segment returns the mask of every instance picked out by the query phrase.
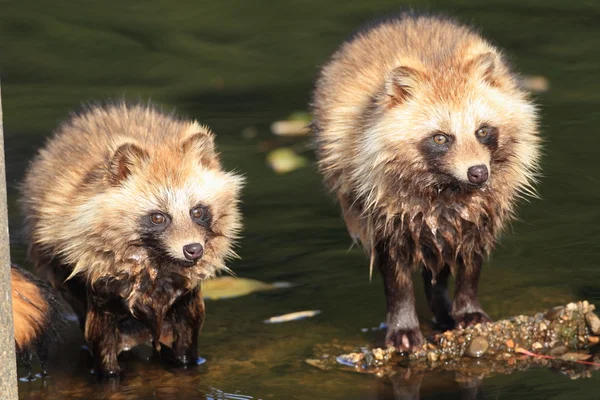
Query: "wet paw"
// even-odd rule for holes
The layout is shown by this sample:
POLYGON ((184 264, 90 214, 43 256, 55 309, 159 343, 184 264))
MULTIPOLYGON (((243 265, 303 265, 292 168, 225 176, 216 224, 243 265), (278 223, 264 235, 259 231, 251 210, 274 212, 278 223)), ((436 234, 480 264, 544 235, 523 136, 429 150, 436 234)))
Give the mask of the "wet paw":
POLYGON ((186 355, 181 355, 177 357, 176 357, 174 361, 174 364, 179 367, 186 367, 192 365, 196 365, 196 361, 197 357, 190 356, 186 355))
POLYGON ((482 310, 481 312, 477 312, 467 313, 460 315, 456 317, 456 328, 463 329, 476 324, 480 323, 484 324, 492 321, 482 310))
POLYGON ((389 328, 386 338, 386 345, 395 347, 397 352, 404 352, 411 353, 420 349, 423 343, 423 337, 419 328, 407 329, 395 329, 389 328))
POLYGON ((160 357, 165 361, 176 367, 180 367, 181 368, 189 366, 198 365, 197 361, 198 357, 190 350, 177 354, 173 349, 167 346, 162 346, 160 352, 160 357))

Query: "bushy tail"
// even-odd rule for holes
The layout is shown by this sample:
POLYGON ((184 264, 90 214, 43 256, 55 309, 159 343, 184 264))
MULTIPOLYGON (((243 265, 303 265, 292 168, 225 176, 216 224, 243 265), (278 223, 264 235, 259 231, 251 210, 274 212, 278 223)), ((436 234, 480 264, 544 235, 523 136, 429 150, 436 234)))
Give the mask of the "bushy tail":
POLYGON ((17 355, 29 365, 32 356, 36 354, 44 370, 50 346, 58 340, 62 331, 66 328, 65 311, 58 299, 58 294, 47 284, 16 265, 11 265, 12 300, 15 341, 17 355))

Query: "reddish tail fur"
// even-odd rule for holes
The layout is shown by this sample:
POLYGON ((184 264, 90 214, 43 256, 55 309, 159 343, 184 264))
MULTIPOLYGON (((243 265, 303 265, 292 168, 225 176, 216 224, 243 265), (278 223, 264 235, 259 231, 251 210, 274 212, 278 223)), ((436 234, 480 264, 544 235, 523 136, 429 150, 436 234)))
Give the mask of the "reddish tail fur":
POLYGON ((17 354, 29 368, 33 354, 37 356, 42 366, 43 373, 45 373, 45 365, 49 347, 57 338, 62 324, 61 306, 51 288, 46 284, 26 271, 12 264, 11 271, 12 301, 15 343, 17 354))

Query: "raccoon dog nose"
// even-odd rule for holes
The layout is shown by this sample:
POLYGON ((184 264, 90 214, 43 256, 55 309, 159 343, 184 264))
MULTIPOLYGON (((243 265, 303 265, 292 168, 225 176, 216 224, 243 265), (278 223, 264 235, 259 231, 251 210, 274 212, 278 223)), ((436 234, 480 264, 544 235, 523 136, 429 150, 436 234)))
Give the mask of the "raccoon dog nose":
POLYGON ((201 244, 197 243, 192 243, 194 244, 189 244, 184 246, 183 249, 184 256, 189 260, 196 260, 201 258, 203 254, 203 248, 201 244))
POLYGON ((488 180, 488 168, 484 165, 476 165, 478 166, 473 166, 468 169, 467 173, 469 182, 475 184, 482 184, 488 180))

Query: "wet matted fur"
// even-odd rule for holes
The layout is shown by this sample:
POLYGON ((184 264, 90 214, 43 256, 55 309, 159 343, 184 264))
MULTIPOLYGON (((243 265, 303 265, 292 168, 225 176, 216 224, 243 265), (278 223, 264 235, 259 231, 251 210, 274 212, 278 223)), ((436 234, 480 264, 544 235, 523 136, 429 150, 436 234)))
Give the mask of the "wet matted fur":
POLYGON ((241 217, 238 209, 239 193, 243 179, 235 174, 223 171, 214 144, 214 136, 206 126, 162 112, 149 105, 121 103, 88 107, 62 124, 28 168, 22 188, 22 205, 31 258, 39 271, 46 274, 54 286, 59 288, 78 314, 95 359, 97 372, 105 374, 119 373, 117 354, 144 339, 152 339, 157 347, 162 343, 172 347, 179 364, 195 363, 197 338, 204 316, 200 282, 226 268, 225 261, 234 255, 232 247, 241 227, 241 217))
POLYGON ((327 187, 337 195, 350 235, 361 243, 383 275, 387 297, 389 327, 387 341, 402 351, 413 350, 423 342, 416 313, 410 271, 422 266, 427 296, 438 323, 466 325, 489 320, 476 299, 481 265, 505 225, 514 215, 516 200, 527 195, 535 195, 534 186, 539 166, 540 147, 536 110, 500 51, 471 29, 446 18, 405 14, 372 25, 356 34, 341 46, 322 69, 316 85, 312 105, 319 167, 327 187), (451 271, 456 277, 456 295, 452 305, 447 298, 446 281, 451 271))

